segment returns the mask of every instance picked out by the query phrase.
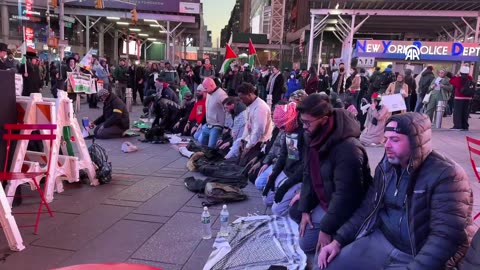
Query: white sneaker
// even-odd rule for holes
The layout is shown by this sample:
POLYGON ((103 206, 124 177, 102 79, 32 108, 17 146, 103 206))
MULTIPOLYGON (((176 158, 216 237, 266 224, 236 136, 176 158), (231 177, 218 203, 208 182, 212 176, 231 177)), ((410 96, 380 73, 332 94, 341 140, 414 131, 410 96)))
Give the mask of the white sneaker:
POLYGON ((190 151, 185 147, 179 147, 179 151, 182 156, 189 158, 195 153, 190 151))

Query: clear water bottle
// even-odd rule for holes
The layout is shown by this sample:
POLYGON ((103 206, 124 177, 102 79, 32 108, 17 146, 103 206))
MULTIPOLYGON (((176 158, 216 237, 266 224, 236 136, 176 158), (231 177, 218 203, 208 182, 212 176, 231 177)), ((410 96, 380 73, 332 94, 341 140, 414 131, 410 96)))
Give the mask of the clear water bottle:
POLYGON ((209 239, 212 237, 211 226, 211 217, 208 211, 208 207, 204 207, 203 212, 201 217, 202 225, 202 238, 205 239, 209 239))
POLYGON ((228 236, 229 232, 229 213, 227 209, 227 205, 223 205, 222 212, 221 210, 220 217, 220 221, 221 225, 219 235, 222 236, 228 236))

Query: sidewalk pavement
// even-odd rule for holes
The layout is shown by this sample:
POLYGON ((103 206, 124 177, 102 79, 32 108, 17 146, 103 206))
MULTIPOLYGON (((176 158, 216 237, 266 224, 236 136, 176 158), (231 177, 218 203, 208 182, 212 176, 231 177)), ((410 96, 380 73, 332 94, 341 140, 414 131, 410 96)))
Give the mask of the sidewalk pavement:
MULTIPOLYGON (((29 270, 40 270, 86 263, 125 262, 144 264, 159 267, 166 270, 197 270, 202 268, 212 250, 213 240, 202 240, 200 217, 202 210, 201 199, 184 187, 183 178, 193 175, 185 167, 187 159, 180 156, 176 147, 169 145, 145 144, 138 142, 138 137, 96 141, 107 150, 114 172, 113 179, 110 184, 93 187, 81 183, 65 184, 65 192, 55 195, 55 199, 50 205, 55 214, 54 218, 42 215, 38 236, 33 234, 33 228, 21 228, 26 249, 21 252, 10 252, 4 235, 0 236, 0 269, 29 270), (138 146, 139 151, 131 153, 123 153, 120 148, 123 141, 129 141, 138 146)), ((435 148, 458 162, 467 171, 476 198, 475 202, 474 213, 480 212, 480 186, 471 168, 465 139, 465 135, 480 137, 480 120, 478 115, 473 115, 470 120, 471 128, 470 132, 438 130, 433 132, 433 143, 435 148)), ((250 184, 245 190, 249 197, 246 201, 230 204, 229 209, 231 220, 239 216, 263 214, 265 210, 260 193, 250 184)), ((383 155, 383 147, 368 148, 371 167, 374 168, 383 155)), ((89 109, 85 103, 77 117, 80 121, 86 115, 91 121, 101 114, 101 110, 89 109)), ((219 231, 219 216, 221 205, 210 208, 214 233, 219 231)), ((15 210, 36 209, 36 201, 27 201, 15 210)), ((33 222, 34 216, 16 216, 19 225, 33 222)), ((131 115, 131 123, 140 116, 141 106, 134 106, 131 115)), ((451 127, 451 118, 444 118, 444 127, 451 127)), ((29 192, 27 187, 23 187, 25 192, 29 192)))

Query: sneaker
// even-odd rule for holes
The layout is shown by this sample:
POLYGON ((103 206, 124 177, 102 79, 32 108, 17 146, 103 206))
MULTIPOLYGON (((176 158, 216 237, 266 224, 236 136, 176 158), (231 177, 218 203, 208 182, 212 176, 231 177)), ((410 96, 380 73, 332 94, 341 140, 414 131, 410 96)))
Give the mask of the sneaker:
POLYGON ((185 147, 179 147, 179 151, 182 156, 189 158, 195 153, 190 151, 185 147))

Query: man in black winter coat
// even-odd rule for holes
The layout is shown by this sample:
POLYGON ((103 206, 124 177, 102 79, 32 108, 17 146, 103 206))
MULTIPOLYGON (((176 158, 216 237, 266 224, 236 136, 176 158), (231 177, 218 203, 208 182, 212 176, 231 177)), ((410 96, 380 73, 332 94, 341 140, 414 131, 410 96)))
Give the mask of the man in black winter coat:
POLYGON ((361 132, 359 124, 350 113, 343 109, 334 109, 330 103, 327 96, 323 94, 311 94, 299 106, 300 117, 305 132, 303 166, 303 179, 300 199, 298 203, 293 205, 290 211, 290 216, 299 223, 300 234, 299 245, 307 253, 312 253, 331 242, 338 229, 351 217, 360 204, 371 182, 371 178, 366 151, 358 139, 361 132))
POLYGON ((129 129, 129 114, 126 106, 121 99, 114 94, 105 89, 101 89, 97 94, 98 99, 104 103, 102 116, 101 116, 94 121, 90 123, 90 128, 95 128, 94 131, 95 137, 99 139, 106 139, 117 138, 122 137, 124 132, 129 129))
POLYGON ((418 87, 417 94, 418 92, 417 99, 415 108, 415 112, 421 112, 423 107, 423 100, 425 96, 429 90, 429 88, 432 82, 435 78, 435 76, 433 72, 433 68, 432 66, 428 66, 424 72, 420 75, 418 76, 421 76, 418 87))
POLYGON ((473 196, 466 173, 459 165, 450 159, 432 150, 431 137, 431 123, 427 115, 416 113, 408 113, 393 116, 388 120, 385 130, 385 156, 376 169, 373 183, 360 207, 350 219, 337 231, 333 241, 322 249, 318 258, 320 267, 330 269, 400 269, 423 270, 452 269, 465 254, 474 232, 471 215, 473 202, 473 196))

